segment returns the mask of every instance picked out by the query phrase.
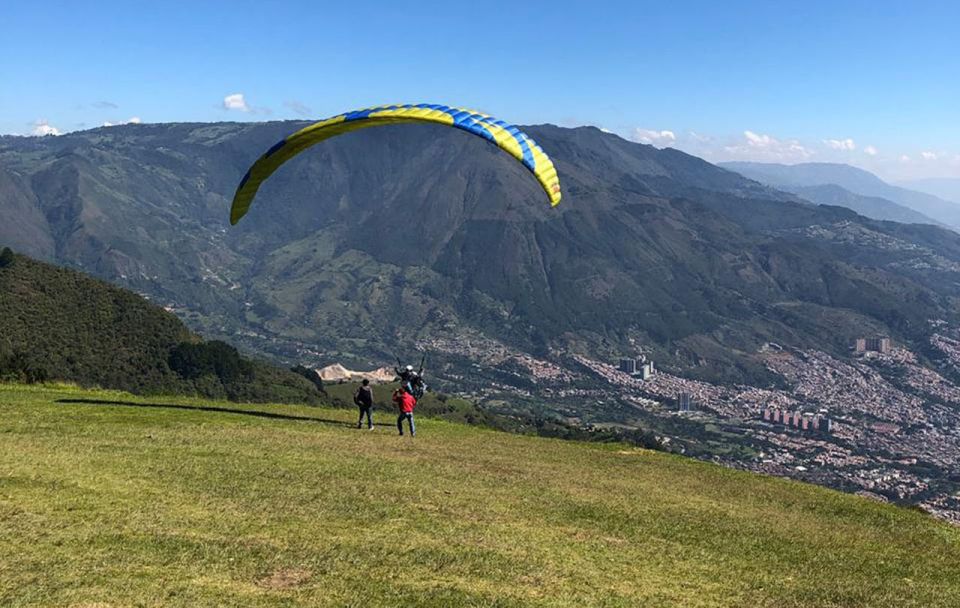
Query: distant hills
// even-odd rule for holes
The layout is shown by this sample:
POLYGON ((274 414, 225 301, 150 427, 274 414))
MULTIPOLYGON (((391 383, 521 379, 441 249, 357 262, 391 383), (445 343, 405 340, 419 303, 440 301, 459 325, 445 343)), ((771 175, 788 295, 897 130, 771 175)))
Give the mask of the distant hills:
POLYGON ((774 378, 753 355, 768 341, 845 355, 853 337, 883 332, 910 344, 926 341, 929 319, 954 319, 960 290, 960 236, 939 227, 876 221, 839 207, 822 207, 678 151, 636 144, 593 128, 529 127, 529 131, 553 157, 563 180, 564 203, 550 210, 536 182, 512 159, 480 139, 440 127, 410 125, 367 130, 325 142, 283 168, 264 186, 250 214, 235 229, 227 225, 228 202, 247 165, 276 141, 306 122, 126 125, 44 138, 0 137, 0 241, 45 260, 83 270, 136 291, 171 309, 195 331, 288 364, 377 367, 417 349, 436 350, 441 340, 462 350, 431 354, 431 371, 460 386, 517 378, 517 371, 477 369, 476 353, 489 347, 481 338, 545 358, 569 351, 609 359, 641 349, 675 372, 718 381, 769 383, 774 378))
POLYGON ((844 207, 852 210, 861 215, 875 219, 893 221, 904 223, 942 224, 923 214, 883 198, 857 194, 834 184, 824 184, 809 186, 780 186, 785 190, 796 194, 802 198, 821 205, 831 205, 844 207))
POLYGON ((960 228, 960 205, 931 194, 888 184, 871 173, 848 165, 831 163, 804 163, 792 165, 745 162, 726 162, 719 165, 762 183, 808 197, 812 202, 845 206, 871 218, 914 223, 939 223, 955 228, 960 228))
POLYGON ((903 187, 933 195, 960 204, 960 178, 928 178, 901 182, 897 184, 903 187))
POLYGON ((30 382, 61 380, 146 394, 158 393, 198 395, 244 401, 266 401, 318 403, 320 395, 314 384, 298 374, 240 356, 235 349, 221 342, 204 342, 186 329, 180 320, 137 295, 67 269, 54 267, 13 253, 7 247, 0 254, 0 379, 30 382))

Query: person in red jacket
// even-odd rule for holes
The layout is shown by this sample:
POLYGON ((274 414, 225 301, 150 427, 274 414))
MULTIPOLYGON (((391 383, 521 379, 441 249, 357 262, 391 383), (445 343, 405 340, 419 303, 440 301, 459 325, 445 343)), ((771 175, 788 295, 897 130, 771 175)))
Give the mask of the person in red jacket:
POLYGON ((397 425, 400 437, 404 434, 403 429, 403 422, 405 418, 408 421, 411 437, 415 437, 415 427, 413 413, 414 408, 416 404, 416 400, 412 394, 402 387, 393 392, 393 400, 397 405, 400 411, 397 421, 397 425))

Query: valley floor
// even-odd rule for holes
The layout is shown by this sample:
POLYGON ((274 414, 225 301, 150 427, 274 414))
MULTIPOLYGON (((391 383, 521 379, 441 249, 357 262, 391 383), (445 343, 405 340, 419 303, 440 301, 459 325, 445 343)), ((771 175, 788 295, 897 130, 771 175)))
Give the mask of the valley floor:
POLYGON ((5 606, 592 606, 960 606, 960 530, 919 513, 800 483, 740 472, 684 458, 617 445, 584 444, 511 435, 426 419, 418 420, 418 438, 397 437, 390 413, 379 412, 375 431, 355 430, 352 411, 290 406, 250 406, 185 399, 141 398, 114 392, 0 385, 0 605, 5 606))

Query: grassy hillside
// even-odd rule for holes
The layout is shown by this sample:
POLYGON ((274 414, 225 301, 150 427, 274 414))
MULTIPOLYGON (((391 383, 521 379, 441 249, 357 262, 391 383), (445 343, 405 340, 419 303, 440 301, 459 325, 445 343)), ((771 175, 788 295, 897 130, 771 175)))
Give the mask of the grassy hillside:
POLYGON ((0 379, 27 381, 63 380, 142 393, 194 394, 244 401, 272 401, 317 402, 320 396, 312 382, 290 371, 241 357, 235 349, 221 342, 203 342, 183 325, 177 318, 138 295, 69 269, 59 268, 12 253, 7 247, 0 249, 0 379))
POLYGON ((396 437, 384 412, 375 431, 351 429, 353 412, 291 406, 251 406, 183 400, 149 400, 120 393, 0 385, 0 581, 0 606, 633 606, 960 606, 960 532, 924 515, 815 487, 733 471, 683 458, 616 445, 598 445, 516 436, 423 418, 417 439, 396 437))

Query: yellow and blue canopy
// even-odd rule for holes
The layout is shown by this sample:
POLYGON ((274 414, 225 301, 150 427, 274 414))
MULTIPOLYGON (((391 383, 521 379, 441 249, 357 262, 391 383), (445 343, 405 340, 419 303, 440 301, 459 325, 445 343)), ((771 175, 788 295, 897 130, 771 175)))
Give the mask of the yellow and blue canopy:
POLYGON ((547 194, 553 207, 560 202, 561 194, 558 175, 551 160, 535 142, 518 128, 485 114, 465 109, 433 104, 402 104, 381 106, 341 114, 312 124, 288 136, 267 150, 247 171, 236 191, 231 208, 231 224, 236 224, 247 212, 261 184, 284 163, 312 145, 341 134, 364 128, 384 125, 417 122, 437 123, 461 129, 486 139, 519 160, 537 179, 547 194))

